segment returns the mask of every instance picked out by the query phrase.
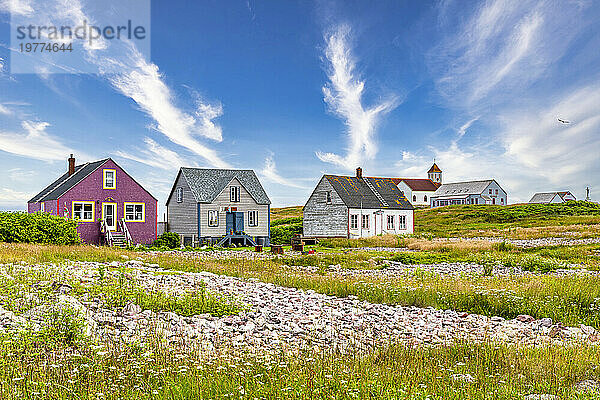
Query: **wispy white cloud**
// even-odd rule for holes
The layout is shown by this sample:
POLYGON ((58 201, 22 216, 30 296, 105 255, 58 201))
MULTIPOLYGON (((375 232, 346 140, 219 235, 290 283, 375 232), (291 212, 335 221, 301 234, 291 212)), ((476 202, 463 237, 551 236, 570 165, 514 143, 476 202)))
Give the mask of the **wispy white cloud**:
POLYGON ((145 148, 137 149, 137 154, 133 154, 125 151, 117 151, 115 155, 154 167, 166 170, 177 170, 182 166, 195 166, 181 157, 180 155, 173 151, 159 144, 150 138, 144 138, 145 148))
POLYGON ((324 100, 332 113, 344 121, 347 128, 348 144, 346 148, 347 152, 345 156, 332 153, 317 152, 318 158, 325 162, 332 163, 350 170, 362 165, 364 161, 373 159, 377 153, 377 146, 375 138, 376 126, 382 116, 394 108, 397 103, 397 99, 393 98, 368 107, 363 106, 362 99, 365 86, 365 82, 361 80, 356 71, 356 64, 349 41, 351 31, 349 25, 342 24, 337 26, 325 35, 326 48, 325 55, 328 62, 328 76, 329 82, 322 88, 324 95, 324 100))
MULTIPOLYGON (((164 135, 173 143, 189 150, 204 159, 207 164, 216 167, 229 167, 228 163, 220 156, 216 150, 202 143, 198 138, 203 138, 219 142, 223 140, 222 129, 215 121, 224 112, 221 104, 208 102, 196 94, 193 110, 187 111, 178 105, 173 91, 167 84, 158 66, 145 58, 131 41, 111 41, 99 40, 94 46, 85 45, 86 61, 96 66, 104 79, 119 93, 130 98, 136 103, 140 110, 153 120, 152 128, 164 135)), ((49 2, 35 2, 36 15, 41 12, 54 25, 59 26, 63 23, 77 24, 84 20, 94 22, 94 16, 89 14, 79 0, 57 0, 49 2)), ((39 72, 43 77, 43 71, 39 72)))
POLYGON ((0 115, 11 115, 12 113, 12 111, 4 105, 1 102, 0 105, 0 115))
POLYGON ((466 134, 467 130, 471 127, 473 123, 477 121, 480 117, 474 117, 465 123, 457 130, 458 138, 459 139, 460 139, 466 134))
POLYGON ((22 182, 29 182, 36 174, 36 172, 31 170, 26 170, 22 168, 11 168, 6 171, 7 175, 10 180, 22 182))
POLYGON ((282 185, 290 187, 302 189, 307 189, 304 186, 297 184, 292 180, 283 177, 279 174, 274 158, 274 154, 269 154, 265 159, 265 163, 263 169, 258 172, 265 180, 282 185))
POLYGON ((0 188, 0 203, 8 204, 10 205, 15 204, 19 204, 24 203, 32 197, 35 193, 16 191, 10 188, 0 188))
POLYGON ((514 157, 522 166, 530 169, 555 184, 562 182, 573 182, 584 176, 592 176, 600 166, 600 162, 597 156, 600 152, 600 141, 597 136, 600 131, 600 85, 595 84, 579 88, 546 106, 540 106, 527 110, 519 110, 505 116, 504 127, 500 134, 505 146, 507 155, 514 157), (572 122, 565 126, 556 119, 562 116, 572 122))
POLYGON ((20 15, 31 15, 34 11, 31 5, 32 1, 30 0, 0 0, 0 10, 5 12, 20 15))
MULTIPOLYGON (((525 0, 517 2, 506 0, 488 0, 480 5, 473 14, 460 21, 443 21, 440 27, 444 39, 430 51, 428 59, 439 92, 449 104, 464 106, 471 109, 492 103, 496 104, 510 98, 515 92, 528 86, 544 75, 551 66, 565 54, 571 42, 588 23, 582 16, 582 8, 539 0, 525 0), (579 20, 578 24, 574 25, 573 20, 579 20)), ((464 8, 459 2, 454 6, 461 7, 457 15, 464 15, 464 8)), ((447 6, 439 12, 448 13, 447 6)))
MULTIPOLYGON (((76 151, 66 146, 59 140, 45 131, 50 123, 44 122, 23 121, 21 125, 25 132, 20 132, 0 131, 0 150, 17 155, 40 160, 47 161, 64 160, 67 155, 76 151)), ((81 152, 77 152, 79 155, 83 155, 83 159, 87 157, 81 152)))

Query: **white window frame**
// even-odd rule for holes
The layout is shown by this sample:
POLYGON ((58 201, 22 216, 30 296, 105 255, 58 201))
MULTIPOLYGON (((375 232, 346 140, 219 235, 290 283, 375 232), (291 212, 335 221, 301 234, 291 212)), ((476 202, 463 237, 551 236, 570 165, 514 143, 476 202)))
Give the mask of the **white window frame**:
POLYGON ((42 202, 40 204, 40 212, 45 212, 45 204, 46 203, 42 202))
POLYGON ((178 187, 176 190, 176 199, 177 203, 182 203, 184 198, 183 188, 182 187, 178 187))
POLYGON ((126 222, 145 222, 145 203, 141 202, 124 202, 124 217, 126 222), (141 206, 141 219, 137 218, 140 216, 138 209, 139 206, 141 206), (128 207, 133 207, 133 211, 128 211, 128 207), (133 215, 133 219, 129 217, 133 215))
POLYGON ((387 230, 395 230, 395 216, 393 215, 387 215, 387 230))
POLYGON ((241 191, 239 186, 231 186, 230 189, 230 202, 240 202, 240 193, 241 191))
POLYGON ((250 226, 254 227, 258 226, 258 211, 256 210, 251 210, 253 211, 248 211, 248 226, 250 226))
POLYGON ((369 229, 369 215, 367 214, 363 214, 361 220, 361 225, 362 229, 369 229))
POLYGON ((103 189, 107 189, 114 190, 117 188, 117 173, 116 169, 103 169, 103 189), (112 186, 107 185, 107 173, 112 173, 113 177, 112 186))
POLYGON ((217 210, 208 210, 208 226, 211 227, 218 227, 219 225, 219 211, 217 210))
POLYGON ((331 191, 327 191, 325 192, 326 194, 326 204, 332 204, 332 200, 331 191))
POLYGON ((95 210, 95 201, 72 201, 72 219, 81 222, 94 222, 95 210), (77 205, 81 205, 81 212, 76 213, 75 209, 77 205), (85 211, 86 205, 91 205, 91 211, 85 211), (89 218, 85 218, 87 213, 91 214, 89 218), (78 213, 82 218, 77 218, 78 213))
POLYGON ((350 229, 358 229, 358 214, 351 214, 350 217, 350 229))
POLYGON ((399 222, 398 226, 399 230, 406 230, 407 228, 407 219, 405 215, 399 215, 399 222))

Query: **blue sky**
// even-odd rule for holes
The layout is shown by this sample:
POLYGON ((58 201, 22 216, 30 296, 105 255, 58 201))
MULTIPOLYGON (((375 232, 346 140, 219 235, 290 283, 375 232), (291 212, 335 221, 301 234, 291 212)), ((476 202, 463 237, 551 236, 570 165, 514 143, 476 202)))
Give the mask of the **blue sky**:
MULTIPOLYGON (((354 1, 276 2, 244 1, 151 1, 151 58, 132 50, 119 56, 120 68, 111 74, 11 74, 10 60, 17 50, 10 44, 10 12, 23 16, 35 15, 51 1, 0 0, 0 168, 5 172, 0 184, 0 209, 24 209, 26 200, 64 171, 69 152, 82 162, 111 156, 164 203, 179 166, 252 168, 258 173, 275 206, 303 205, 322 173, 350 174, 359 164, 369 176, 424 177, 434 158, 443 170, 445 182, 495 177, 508 193, 510 202, 527 201, 535 191, 568 190, 583 199, 586 186, 591 186, 593 199, 600 197, 599 159, 600 149, 600 4, 592 1, 354 1)), ((91 7, 84 1, 68 1, 71 15, 86 15, 91 7)))

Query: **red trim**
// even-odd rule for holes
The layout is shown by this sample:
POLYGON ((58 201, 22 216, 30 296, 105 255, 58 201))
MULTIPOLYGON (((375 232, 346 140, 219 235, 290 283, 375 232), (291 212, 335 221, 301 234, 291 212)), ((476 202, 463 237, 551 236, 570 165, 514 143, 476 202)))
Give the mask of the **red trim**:
POLYGON ((61 215, 60 214, 59 199, 57 199, 57 216, 61 215))
POLYGON ((348 207, 348 229, 347 238, 350 239, 350 212, 348 207))
POLYGON ((157 236, 158 216, 158 199, 156 202, 156 212, 155 229, 155 239, 156 241, 158 234, 157 236))

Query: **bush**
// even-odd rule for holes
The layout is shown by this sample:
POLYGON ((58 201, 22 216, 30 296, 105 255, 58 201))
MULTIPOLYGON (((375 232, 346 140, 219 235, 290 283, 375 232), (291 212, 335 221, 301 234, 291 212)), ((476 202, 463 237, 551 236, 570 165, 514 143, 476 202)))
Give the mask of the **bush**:
POLYGON ((173 232, 165 232, 156 239, 152 245, 152 247, 158 247, 162 248, 175 249, 180 247, 180 237, 177 233, 173 232))
POLYGON ((46 213, 4 212, 0 212, 0 242, 19 243, 35 243, 64 245, 77 244, 81 242, 77 229, 77 221, 46 213))
POLYGON ((275 226, 271 228, 271 243, 276 245, 285 244, 290 244, 292 237, 296 234, 302 234, 303 230, 303 223, 295 223, 295 224, 275 226))
POLYGON ((289 217, 271 221, 271 227, 283 225, 295 224, 304 222, 303 221, 303 217, 301 216, 297 216, 299 217, 289 217))

